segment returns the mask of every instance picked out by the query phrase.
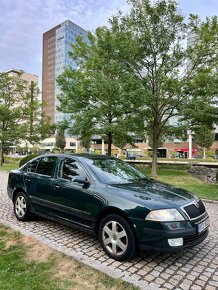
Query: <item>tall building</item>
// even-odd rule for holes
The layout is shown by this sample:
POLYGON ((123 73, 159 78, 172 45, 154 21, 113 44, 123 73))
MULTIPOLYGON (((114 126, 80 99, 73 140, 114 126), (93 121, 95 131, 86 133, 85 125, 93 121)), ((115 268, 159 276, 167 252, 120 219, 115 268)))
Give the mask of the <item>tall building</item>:
POLYGON ((74 23, 69 20, 67 20, 62 23, 54 27, 48 31, 43 34, 43 53, 42 76, 42 100, 44 104, 43 107, 43 113, 51 118, 52 123, 57 123, 68 117, 62 113, 57 111, 58 101, 57 97, 60 92, 56 82, 57 77, 62 73, 67 66, 75 67, 75 63, 73 59, 69 57, 69 51, 72 50, 71 45, 73 43, 75 43, 77 37, 80 36, 86 40, 87 40, 87 32, 83 29, 74 23))

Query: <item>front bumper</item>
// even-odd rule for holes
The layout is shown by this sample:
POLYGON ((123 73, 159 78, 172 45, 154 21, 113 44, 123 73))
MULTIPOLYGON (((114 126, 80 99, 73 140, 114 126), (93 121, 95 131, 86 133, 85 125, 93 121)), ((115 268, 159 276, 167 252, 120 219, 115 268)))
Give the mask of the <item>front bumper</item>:
POLYGON ((197 219, 194 221, 188 221, 188 220, 180 222, 168 222, 162 223, 164 222, 141 221, 134 219, 132 219, 135 228, 137 240, 138 240, 139 248, 145 250, 151 250, 164 251, 168 252, 182 250, 182 249, 192 247, 202 242, 207 236, 209 231, 208 227, 200 233, 198 231, 198 224, 203 223, 208 217, 208 215, 205 211, 205 215, 199 219, 197 219), (183 238, 183 246, 173 246, 175 247, 169 245, 168 239, 177 239, 179 238, 183 238))

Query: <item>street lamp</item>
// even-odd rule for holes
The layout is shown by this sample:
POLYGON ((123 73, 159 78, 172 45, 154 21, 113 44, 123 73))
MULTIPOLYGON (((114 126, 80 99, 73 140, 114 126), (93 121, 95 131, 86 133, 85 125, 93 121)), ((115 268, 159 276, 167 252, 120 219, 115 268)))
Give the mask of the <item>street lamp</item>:
POLYGON ((192 159, 192 138, 193 132, 191 130, 187 130, 188 137, 189 149, 188 159, 192 159))

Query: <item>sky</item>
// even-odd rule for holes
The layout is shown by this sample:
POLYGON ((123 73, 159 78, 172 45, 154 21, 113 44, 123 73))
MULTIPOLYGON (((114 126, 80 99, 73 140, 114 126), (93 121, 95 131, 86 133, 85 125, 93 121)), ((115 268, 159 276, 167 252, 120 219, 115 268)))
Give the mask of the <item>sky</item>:
MULTIPOLYGON (((118 10, 126 12, 130 9, 125 0, 0 0, 0 72, 5 71, 11 68, 20 69, 39 76, 39 83, 41 83, 42 59, 42 37, 43 33, 55 26, 68 19, 74 22, 86 30, 94 31, 98 26, 107 25, 109 16, 117 14, 118 10)), ((180 8, 181 12, 187 16, 191 13, 198 14, 203 20, 207 16, 218 15, 218 0, 179 0, 180 8)))

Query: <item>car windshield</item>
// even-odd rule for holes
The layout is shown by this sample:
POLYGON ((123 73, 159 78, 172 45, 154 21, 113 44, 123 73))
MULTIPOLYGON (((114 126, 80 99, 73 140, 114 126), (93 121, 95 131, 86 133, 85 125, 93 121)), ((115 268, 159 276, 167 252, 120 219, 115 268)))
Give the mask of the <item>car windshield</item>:
POLYGON ((138 180, 147 178, 147 177, 137 170, 123 161, 116 159, 109 158, 107 159, 101 158, 98 158, 94 159, 89 159, 88 162, 87 162, 91 169, 97 176, 102 182, 111 184, 114 183, 121 183, 132 182, 138 180))

